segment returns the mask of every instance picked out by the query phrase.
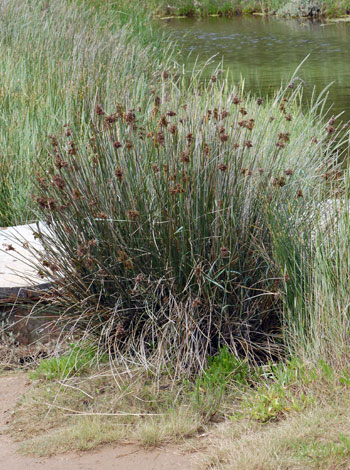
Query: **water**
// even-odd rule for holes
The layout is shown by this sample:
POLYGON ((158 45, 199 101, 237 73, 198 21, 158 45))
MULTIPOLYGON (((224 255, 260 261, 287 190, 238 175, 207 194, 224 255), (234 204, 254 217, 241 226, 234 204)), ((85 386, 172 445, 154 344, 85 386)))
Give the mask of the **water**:
MULTIPOLYGON (((331 111, 333 115, 345 110, 344 120, 350 120, 350 23, 334 23, 324 24, 301 20, 251 17, 227 19, 223 18, 162 20, 161 27, 172 33, 181 48, 182 57, 189 69, 194 63, 197 56, 201 64, 217 53, 214 61, 215 65, 223 58, 225 68, 229 68, 235 81, 239 81, 241 76, 245 81, 245 88, 260 96, 270 94, 280 86, 282 82, 287 83, 298 65, 310 54, 310 56, 297 74, 304 82, 306 99, 310 98, 314 85, 318 93, 333 81, 329 94, 329 104, 333 106, 331 111)), ((209 67, 208 75, 212 72, 209 67)))

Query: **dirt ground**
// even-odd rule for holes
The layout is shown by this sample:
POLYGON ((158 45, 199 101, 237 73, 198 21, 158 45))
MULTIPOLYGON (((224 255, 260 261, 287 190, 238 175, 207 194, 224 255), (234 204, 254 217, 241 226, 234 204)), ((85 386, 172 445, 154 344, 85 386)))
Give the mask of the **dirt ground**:
POLYGON ((95 470, 99 469, 108 470, 198 470, 193 461, 193 456, 181 454, 176 448, 158 449, 148 451, 134 445, 119 445, 102 447, 92 452, 86 452, 72 453, 44 458, 22 456, 16 452, 16 445, 7 434, 6 430, 9 419, 18 397, 24 393, 29 384, 25 374, 0 376, 0 470, 36 470, 40 469, 51 470, 81 470, 95 470))

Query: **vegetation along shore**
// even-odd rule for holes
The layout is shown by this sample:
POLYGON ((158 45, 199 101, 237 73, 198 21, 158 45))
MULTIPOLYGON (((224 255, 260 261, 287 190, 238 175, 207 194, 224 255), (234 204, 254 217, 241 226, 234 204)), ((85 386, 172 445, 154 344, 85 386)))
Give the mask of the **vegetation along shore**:
POLYGON ((345 0, 292 0, 288 1, 284 0, 265 0, 261 1, 249 0, 228 0, 224 1, 218 0, 150 0, 147 4, 147 8, 155 14, 163 17, 180 16, 206 16, 215 15, 231 17, 233 16, 257 14, 268 15, 275 15, 285 17, 333 18, 346 16, 350 14, 350 3, 345 0))
MULTIPOLYGON (((31 315, 55 315, 57 334, 52 344, 41 345, 28 366, 33 386, 19 401, 8 426, 24 454, 46 455, 113 442, 138 442, 148 447, 176 443, 200 453, 200 469, 251 469, 348 468, 350 456, 349 383, 350 176, 347 163, 349 154, 349 128, 340 116, 325 117, 328 109, 325 93, 302 106, 303 82, 296 73, 271 97, 248 95, 242 83, 232 84, 219 65, 209 78, 201 68, 185 74, 173 44, 151 24, 150 15, 157 11, 167 14, 161 2, 150 2, 147 11, 140 3, 57 0, 4 0, 0 7, 0 119, 0 226, 42 220, 49 229, 35 233, 45 250, 31 252, 39 274, 53 281, 51 291, 29 305, 31 315)), ((18 367, 15 339, 2 328, 1 362, 3 371, 18 367)), ((202 13, 220 13, 222 2, 195 3, 202 13)), ((322 12, 333 8, 346 8, 341 3, 322 2, 322 12)), ((278 1, 258 8, 276 11, 283 6, 278 1)), ((178 14, 188 14, 182 7, 192 8, 189 2, 177 3, 178 14)), ((239 6, 228 0, 225 11, 235 11, 239 6)))

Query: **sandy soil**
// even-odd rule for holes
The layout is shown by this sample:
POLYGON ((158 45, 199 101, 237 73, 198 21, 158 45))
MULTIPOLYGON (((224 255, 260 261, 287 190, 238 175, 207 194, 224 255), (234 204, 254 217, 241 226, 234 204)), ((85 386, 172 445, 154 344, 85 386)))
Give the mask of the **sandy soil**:
POLYGON ((6 431, 7 424, 12 410, 18 397, 23 394, 28 385, 26 375, 21 375, 0 376, 0 470, 36 470, 40 469, 51 470, 76 470, 80 469, 89 470, 95 470, 99 469, 108 470, 194 470, 198 468, 193 463, 190 455, 184 455, 175 449, 159 449, 148 451, 134 445, 120 445, 103 447, 92 452, 72 453, 45 458, 39 458, 23 456, 16 452, 16 444, 12 442, 6 431))

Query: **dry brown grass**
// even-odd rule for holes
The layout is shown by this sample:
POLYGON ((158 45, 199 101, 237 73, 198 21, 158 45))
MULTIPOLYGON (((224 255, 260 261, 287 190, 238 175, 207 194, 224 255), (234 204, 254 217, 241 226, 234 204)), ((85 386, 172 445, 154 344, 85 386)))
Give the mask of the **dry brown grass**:
POLYGON ((201 468, 221 470, 288 470, 315 469, 333 470, 348 469, 350 465, 350 420, 349 397, 338 391, 327 403, 319 403, 300 413, 293 413, 279 422, 267 424, 260 424, 247 421, 232 423, 227 422, 217 427, 210 437, 210 444, 201 460, 201 468))
POLYGON ((165 384, 156 384, 141 373, 137 373, 131 378, 122 374, 117 377, 106 369, 93 376, 83 377, 73 377, 62 382, 37 382, 18 404, 11 426, 11 431, 14 438, 22 441, 20 448, 23 453, 43 456, 76 449, 85 450, 113 441, 130 442, 138 442, 146 446, 152 446, 171 442, 179 443, 192 436, 196 435, 203 425, 203 417, 181 400, 182 387, 178 385, 175 393, 165 384))
MULTIPOLYGON (((182 383, 170 383, 166 375, 158 382, 141 370, 119 372, 106 366, 85 377, 72 377, 63 381, 37 381, 19 402, 14 414, 11 426, 12 435, 21 442, 20 447, 22 453, 43 456, 74 450, 89 450, 99 445, 114 442, 126 443, 136 442, 146 446, 158 446, 176 443, 197 453, 199 468, 217 470, 289 470, 310 469, 337 470, 350 468, 350 399, 348 386, 340 383, 338 374, 325 369, 307 373, 301 367, 296 374, 297 379, 280 386, 289 388, 297 398, 302 392, 308 396, 304 406, 298 410, 286 407, 272 420, 263 424, 247 413, 240 420, 237 416, 237 410, 244 410, 244 403, 260 392, 257 387, 254 393, 251 387, 238 390, 228 389, 215 414, 210 417, 193 401, 193 396, 182 383)), ((273 384, 266 379, 264 393, 273 384)))

